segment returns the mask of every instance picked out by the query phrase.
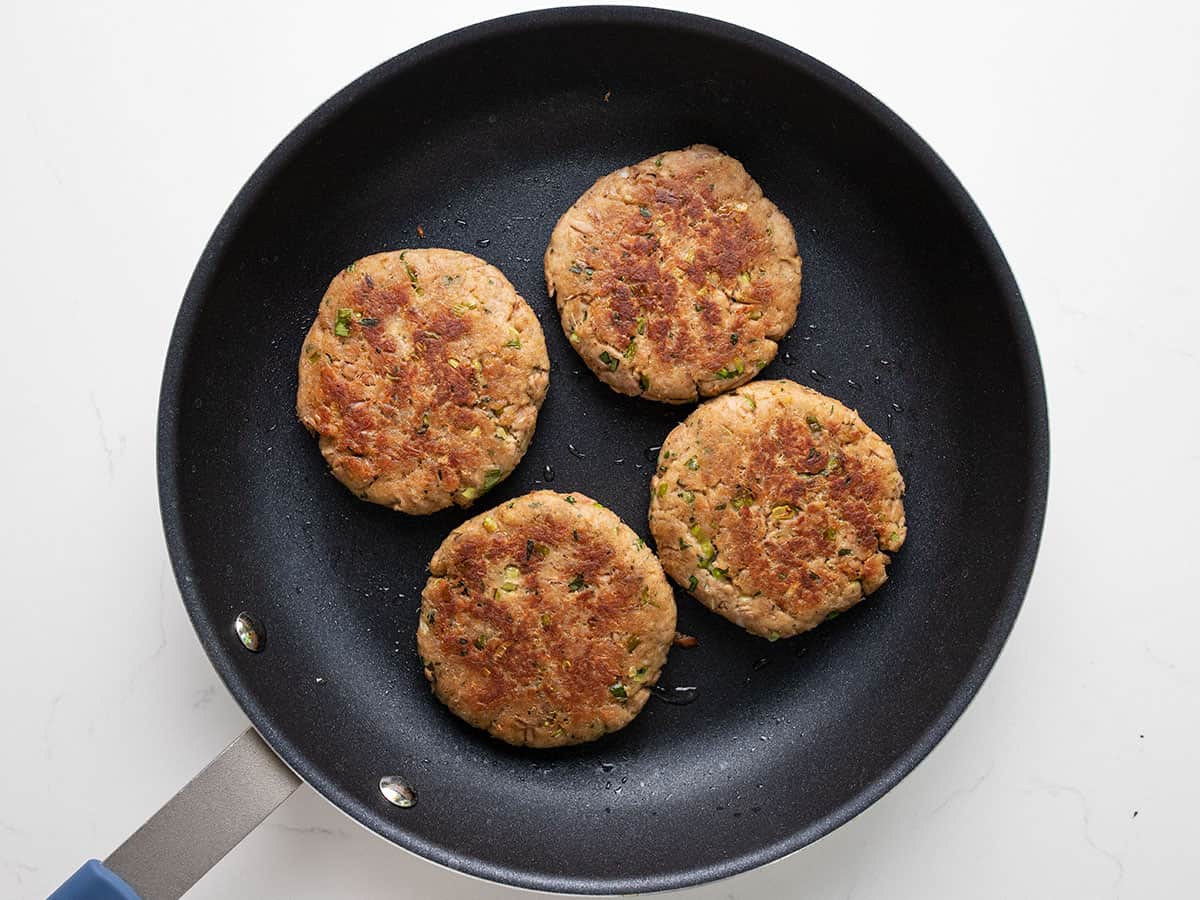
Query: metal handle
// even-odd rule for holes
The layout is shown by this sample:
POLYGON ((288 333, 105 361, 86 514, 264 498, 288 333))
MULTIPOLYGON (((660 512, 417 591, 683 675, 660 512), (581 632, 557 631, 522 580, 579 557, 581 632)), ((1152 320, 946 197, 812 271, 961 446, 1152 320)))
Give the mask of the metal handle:
POLYGON ((298 788, 300 780, 278 757, 252 727, 247 729, 105 860, 103 865, 91 860, 51 896, 52 900, 137 900, 176 900, 298 788), (137 894, 121 894, 120 888, 131 888, 137 894))

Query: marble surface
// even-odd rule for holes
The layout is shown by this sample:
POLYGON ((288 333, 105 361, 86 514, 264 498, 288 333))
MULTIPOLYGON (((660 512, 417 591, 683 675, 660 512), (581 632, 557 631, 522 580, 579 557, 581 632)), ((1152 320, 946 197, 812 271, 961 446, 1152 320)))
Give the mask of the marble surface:
MULTIPOLYGON (((690 900, 759 897, 853 898, 1178 897, 1194 892, 1191 835, 1200 711, 1200 610, 1188 563, 1199 501, 1200 306, 1194 270, 1200 190, 1200 6, 1181 3, 944 3, 772 4, 692 3, 691 7, 780 37, 840 69, 895 108, 943 155, 987 214, 1021 282, 1041 346, 1049 386, 1053 447, 1050 506, 1040 564, 1014 634, 982 692, 950 735, 898 788, 843 829, 781 863, 685 894, 690 900)), ((7 345, 0 357, 2 532, 0 811, 0 896, 42 897, 86 857, 106 855, 246 724, 219 683, 187 623, 168 565, 156 507, 154 443, 157 386, 169 331, 190 269, 227 202, 275 142, 319 102, 370 66, 432 35, 519 7, 471 2, 429 5, 415 12, 384 2, 156 4, 143 0, 122 4, 20 4, 7 8, 0 34, 0 94, 4 111, 0 201, 7 345)), ((196 886, 188 897, 514 898, 518 891, 471 881, 388 846, 304 788, 196 886)))

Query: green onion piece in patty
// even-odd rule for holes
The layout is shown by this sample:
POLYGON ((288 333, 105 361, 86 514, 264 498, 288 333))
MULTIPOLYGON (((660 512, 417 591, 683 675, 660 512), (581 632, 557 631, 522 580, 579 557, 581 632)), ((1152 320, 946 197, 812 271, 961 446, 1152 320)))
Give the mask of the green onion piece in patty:
POLYGON ((718 378, 723 379, 732 379, 744 374, 744 362, 741 360, 737 360, 731 365, 724 366, 715 373, 718 378))
POLYGON ((709 563, 715 558, 716 552, 713 543, 704 532, 702 528, 697 524, 692 526, 690 530, 691 535, 698 542, 702 557, 703 563, 709 563))
POLYGON ((501 585, 501 589, 505 591, 514 591, 518 586, 517 580, 520 575, 519 569, 515 566, 510 565, 505 568, 503 575, 504 579, 501 585))

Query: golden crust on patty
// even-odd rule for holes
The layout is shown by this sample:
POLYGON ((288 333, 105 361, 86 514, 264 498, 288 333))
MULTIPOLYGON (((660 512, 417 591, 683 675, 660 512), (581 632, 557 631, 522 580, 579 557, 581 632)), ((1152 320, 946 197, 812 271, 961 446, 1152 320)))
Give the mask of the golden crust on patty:
POLYGON ((466 507, 514 470, 529 445, 547 388, 549 363, 543 334, 535 314, 498 269, 471 255, 443 248, 381 253, 358 260, 333 278, 303 345, 299 363, 298 416, 314 435, 335 477, 363 499, 414 514, 430 513, 454 504, 466 507))
POLYGON ((884 584, 889 556, 905 541, 904 485, 891 447, 863 423, 857 413, 833 399, 789 380, 755 382, 701 405, 665 439, 651 489, 649 521, 665 571, 705 605, 754 634, 773 639, 803 632, 853 605, 884 584))
POLYGON ((548 747, 589 741, 626 726, 644 706, 673 640, 676 615, 673 593, 654 554, 615 514, 583 495, 537 490, 477 516, 452 531, 431 559, 430 577, 423 592, 417 640, 426 675, 437 697, 462 719, 511 744, 548 747))
POLYGON ((727 391, 750 380, 777 355, 777 342, 793 325, 800 296, 801 264, 791 224, 738 161, 705 144, 665 153, 602 177, 559 219, 543 260, 548 290, 556 299, 565 334, 590 368, 617 392, 680 404, 727 391))

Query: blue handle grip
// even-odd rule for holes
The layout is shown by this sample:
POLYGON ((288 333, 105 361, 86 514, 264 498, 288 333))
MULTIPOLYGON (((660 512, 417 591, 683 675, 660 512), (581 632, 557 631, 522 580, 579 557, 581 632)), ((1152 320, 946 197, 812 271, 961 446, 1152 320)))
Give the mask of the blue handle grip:
POLYGON ((127 883, 97 860, 93 859, 83 864, 72 876, 50 895, 49 900, 140 900, 139 896, 127 883))

